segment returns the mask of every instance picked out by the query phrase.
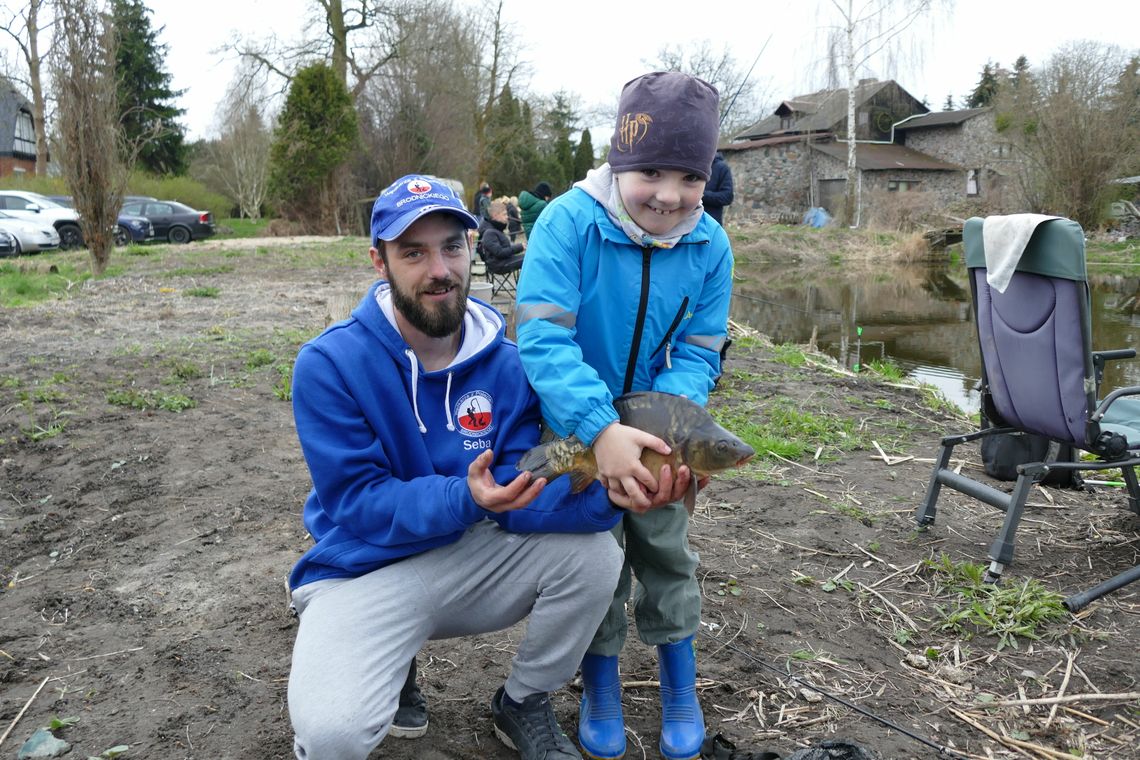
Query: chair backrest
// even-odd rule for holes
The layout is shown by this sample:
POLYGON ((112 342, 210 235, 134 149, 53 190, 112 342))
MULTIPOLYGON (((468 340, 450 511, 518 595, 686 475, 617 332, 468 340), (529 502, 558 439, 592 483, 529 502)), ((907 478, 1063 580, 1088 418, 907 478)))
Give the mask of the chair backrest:
POLYGON ((983 397, 990 397, 1001 423, 1077 446, 1085 444, 1087 420, 1096 403, 1092 358, 1090 302, 1085 263, 1084 238, 1080 225, 1068 219, 1053 219, 1037 225, 1004 292, 988 284, 982 218, 968 219, 962 235, 970 275, 982 361, 983 397))

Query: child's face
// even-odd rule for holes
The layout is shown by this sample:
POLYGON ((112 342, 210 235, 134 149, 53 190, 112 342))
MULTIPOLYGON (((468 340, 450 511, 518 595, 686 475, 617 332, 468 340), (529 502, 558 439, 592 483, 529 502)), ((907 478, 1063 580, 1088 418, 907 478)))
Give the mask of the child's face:
POLYGON ((706 182, 697 175, 676 170, 660 169, 644 169, 617 173, 617 178, 620 196, 626 210, 638 226, 651 235, 663 235, 669 232, 700 204, 706 182))

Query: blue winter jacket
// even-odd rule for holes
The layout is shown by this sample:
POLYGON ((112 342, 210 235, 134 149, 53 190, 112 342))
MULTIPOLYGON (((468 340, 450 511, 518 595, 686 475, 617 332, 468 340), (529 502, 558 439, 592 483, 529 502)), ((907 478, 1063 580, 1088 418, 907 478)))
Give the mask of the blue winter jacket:
POLYGON ((492 472, 501 486, 516 478, 515 462, 539 440, 540 411, 537 399, 527 382, 514 344, 504 338, 504 321, 497 311, 473 299, 469 301, 464 344, 455 363, 446 369, 427 373, 376 302, 376 290, 389 288, 383 281, 373 286, 348 319, 333 325, 301 348, 293 372, 293 405, 297 432, 314 486, 304 506, 304 524, 316 542, 296 564, 289 578, 292 589, 322 578, 358 576, 406 557, 458 540, 470 525, 486 518, 495 519, 504 529, 515 532, 593 532, 610 529, 620 517, 597 482, 579 495, 569 495, 569 478, 554 479, 528 508, 496 515, 477 506, 466 483, 468 464, 488 447, 496 452, 492 472), (473 354, 468 341, 477 339, 482 332, 483 342, 473 354))
POLYGON ((684 395, 703 406, 720 370, 719 351, 726 337, 732 280, 733 259, 727 233, 707 215, 672 248, 641 248, 610 219, 603 206, 579 187, 553 200, 538 220, 529 243, 518 286, 517 341, 527 375, 542 402, 543 415, 556 432, 591 443, 601 430, 618 419, 611 401, 628 391, 652 390, 684 395))

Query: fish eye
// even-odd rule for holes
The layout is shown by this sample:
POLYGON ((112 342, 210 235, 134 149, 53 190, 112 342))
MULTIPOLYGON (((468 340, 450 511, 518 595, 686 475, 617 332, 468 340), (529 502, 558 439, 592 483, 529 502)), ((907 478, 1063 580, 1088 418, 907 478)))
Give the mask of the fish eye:
POLYGON ((716 445, 716 449, 720 452, 728 451, 729 446, 728 442, 722 439, 722 440, 718 441, 716 445))

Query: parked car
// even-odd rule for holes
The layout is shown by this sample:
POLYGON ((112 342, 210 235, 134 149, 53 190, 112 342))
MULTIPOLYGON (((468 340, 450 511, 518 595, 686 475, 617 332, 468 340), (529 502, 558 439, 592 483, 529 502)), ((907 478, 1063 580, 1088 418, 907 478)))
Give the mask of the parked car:
MULTIPOLYGON (((153 225, 144 217, 123 213, 119 213, 114 233, 114 245, 123 246, 133 242, 140 243, 153 239, 155 235, 153 225)), ((74 208, 74 200, 72 196, 58 195, 46 196, 56 202, 69 208, 74 208)), ((124 199, 149 200, 149 196, 124 196, 124 199)))
POLYGON ((14 190, 0 190, 0 209, 18 218, 50 223, 58 233, 60 238, 60 247, 65 248, 81 247, 84 243, 76 210, 62 205, 41 194, 31 192, 14 190))
POLYGON ((14 240, 15 250, 11 255, 19 255, 23 253, 34 253, 57 248, 60 244, 60 236, 54 227, 45 221, 39 221, 22 219, 12 215, 5 211, 0 211, 0 229, 9 234, 14 240))
POLYGON ((188 243, 192 240, 209 237, 216 232, 211 212, 197 210, 176 201, 133 201, 123 205, 123 213, 144 216, 154 225, 154 233, 157 238, 164 238, 173 243, 188 243))
POLYGON ((119 213, 114 234, 114 245, 122 246, 131 243, 142 243, 154 239, 155 233, 153 225, 148 218, 124 213, 119 213))
POLYGON ((0 231, 0 256, 6 256, 17 255, 18 252, 16 248, 15 238, 6 232, 0 231))

